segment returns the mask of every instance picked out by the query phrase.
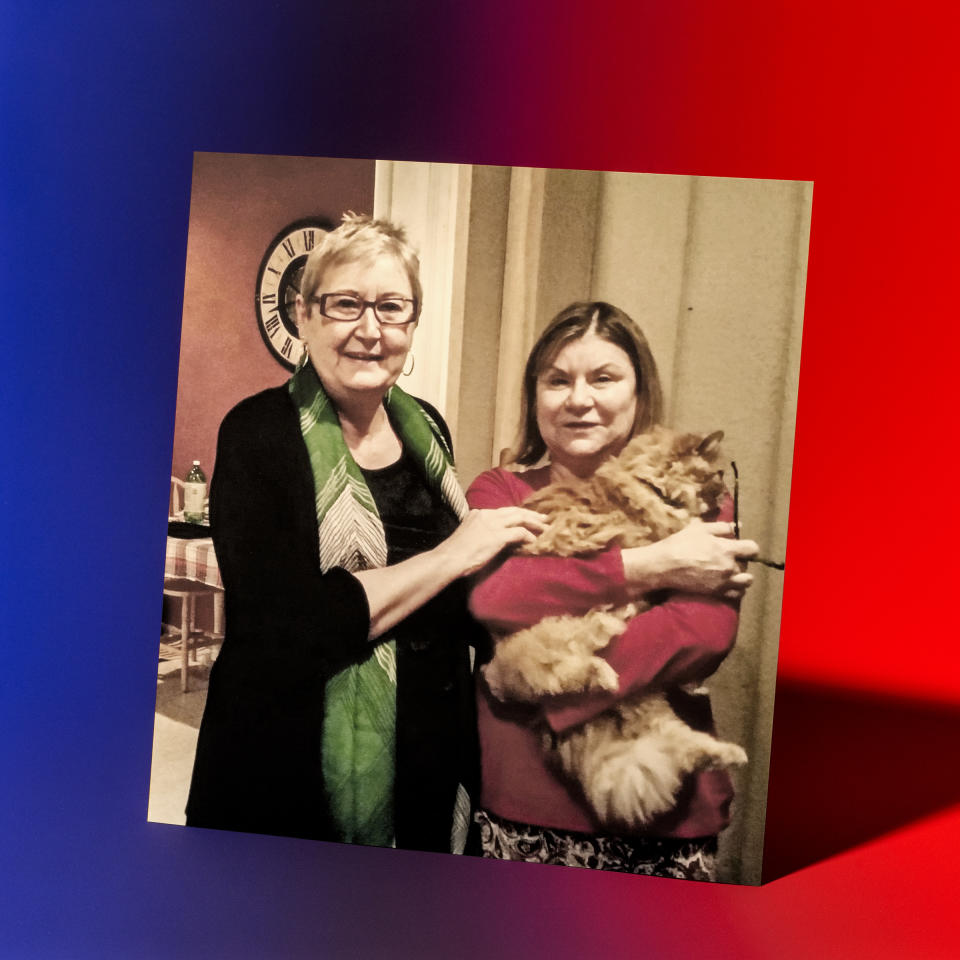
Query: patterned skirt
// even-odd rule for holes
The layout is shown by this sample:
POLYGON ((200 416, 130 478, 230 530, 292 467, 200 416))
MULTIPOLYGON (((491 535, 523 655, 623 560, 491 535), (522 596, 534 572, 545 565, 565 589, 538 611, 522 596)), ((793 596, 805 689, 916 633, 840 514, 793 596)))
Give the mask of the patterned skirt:
POLYGON ((484 858, 573 866, 651 876, 708 881, 716 881, 717 838, 713 837, 693 839, 648 837, 625 838, 565 831, 511 821, 480 808, 475 814, 484 858))

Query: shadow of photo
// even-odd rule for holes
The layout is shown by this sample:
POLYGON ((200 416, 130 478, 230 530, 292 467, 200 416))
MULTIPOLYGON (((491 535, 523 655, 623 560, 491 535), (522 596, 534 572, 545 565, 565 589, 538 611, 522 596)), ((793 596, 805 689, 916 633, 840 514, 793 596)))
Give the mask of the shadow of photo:
POLYGON ((772 881, 960 802, 960 771, 956 762, 960 725, 960 708, 798 684, 780 680, 777 686, 762 881, 772 881))

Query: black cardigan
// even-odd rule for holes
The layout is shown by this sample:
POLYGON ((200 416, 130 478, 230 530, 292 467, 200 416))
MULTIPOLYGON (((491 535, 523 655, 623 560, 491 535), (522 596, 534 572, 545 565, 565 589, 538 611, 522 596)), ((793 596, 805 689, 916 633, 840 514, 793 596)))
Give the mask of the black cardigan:
MULTIPOLYGON (((211 674, 186 813, 188 825, 320 839, 334 839, 320 771, 324 685, 332 675, 369 654, 369 611, 362 585, 344 569, 320 572, 313 478, 295 407, 285 386, 267 390, 238 404, 222 422, 211 489, 211 528, 225 589, 226 637, 211 674)), ((458 781, 474 793, 477 777, 476 727, 467 646, 484 636, 466 612, 464 585, 456 582, 389 633, 396 639, 398 670, 395 822, 398 847, 448 851, 452 811, 458 781)), ((435 496, 436 543, 457 525, 452 512, 435 496)), ((392 561, 399 555, 391 541, 391 516, 383 515, 392 561)))

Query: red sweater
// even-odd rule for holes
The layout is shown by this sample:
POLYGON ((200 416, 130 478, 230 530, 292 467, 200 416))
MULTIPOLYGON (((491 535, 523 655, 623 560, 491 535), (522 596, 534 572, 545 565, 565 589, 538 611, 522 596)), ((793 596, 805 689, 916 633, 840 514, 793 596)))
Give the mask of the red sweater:
MULTIPOLYGON (((711 729, 708 698, 675 691, 680 684, 702 680, 714 672, 732 648, 737 631, 737 604, 694 594, 672 594, 665 602, 634 618, 620 637, 614 639, 602 654, 620 676, 618 692, 564 696, 543 707, 498 702, 478 675, 478 721, 482 760, 481 805, 502 818, 565 830, 595 833, 598 828, 586 804, 548 768, 531 724, 540 710, 557 733, 592 718, 629 693, 661 689, 675 692, 677 712, 694 727, 711 729)), ((477 577, 469 599, 471 612, 494 633, 514 632, 550 615, 584 612, 600 603, 621 603, 628 600, 621 551, 613 548, 588 558, 563 558, 547 556, 509 556, 477 577)), ((728 824, 733 787, 726 771, 706 771, 689 777, 680 793, 677 808, 649 825, 647 833, 658 836, 697 837, 715 835, 728 824)), ((548 467, 517 474, 497 468, 480 475, 469 488, 466 496, 472 508, 493 508, 518 504, 549 482, 548 467)), ((732 506, 729 500, 717 519, 732 519, 732 506)))

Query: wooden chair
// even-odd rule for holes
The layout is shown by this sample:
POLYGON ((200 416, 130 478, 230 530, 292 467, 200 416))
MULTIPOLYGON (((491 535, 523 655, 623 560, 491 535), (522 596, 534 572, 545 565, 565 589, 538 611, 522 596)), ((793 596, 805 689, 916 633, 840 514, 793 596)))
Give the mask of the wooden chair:
POLYGON ((169 511, 168 519, 182 521, 184 518, 184 482, 177 477, 171 476, 169 511))
POLYGON ((181 692, 186 693, 188 689, 188 671, 190 659, 197 663, 196 648, 199 641, 209 642, 222 640, 223 635, 216 630, 206 631, 197 629, 197 600, 210 595, 216 605, 222 590, 189 579, 165 578, 163 593, 165 600, 179 601, 180 608, 179 624, 164 624, 167 640, 179 639, 181 656, 181 692))
MULTIPOLYGON (((181 657, 181 690, 184 694, 188 689, 188 671, 191 655, 196 663, 196 646, 199 639, 207 642, 222 640, 222 592, 219 588, 188 579, 164 577, 164 600, 179 601, 179 624, 163 624, 166 638, 173 640, 179 638, 181 657), (213 602, 213 631, 204 631, 197 629, 197 600, 210 595, 213 602)), ((170 507, 169 520, 183 520, 183 482, 171 475, 170 507)))

